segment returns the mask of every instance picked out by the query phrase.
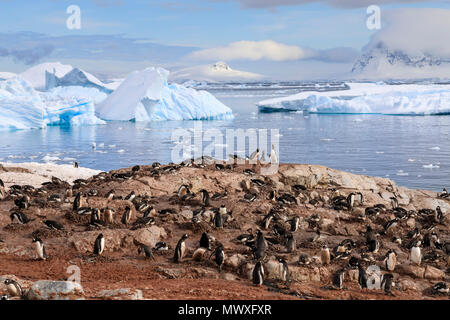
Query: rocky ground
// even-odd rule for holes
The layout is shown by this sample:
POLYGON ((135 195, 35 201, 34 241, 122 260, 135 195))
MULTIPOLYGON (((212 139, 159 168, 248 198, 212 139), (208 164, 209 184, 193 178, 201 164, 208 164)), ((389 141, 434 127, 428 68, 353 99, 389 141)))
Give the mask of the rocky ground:
POLYGON ((450 211, 450 199, 440 198, 437 192, 405 189, 386 179, 356 175, 319 166, 286 164, 281 165, 277 174, 265 177, 259 175, 260 166, 242 165, 219 168, 212 164, 204 167, 164 165, 160 167, 144 166, 103 173, 71 184, 60 180, 24 188, 24 182, 5 181, 6 198, 0 201, 0 293, 7 294, 4 279, 14 279, 22 286, 30 299, 71 298, 100 299, 448 299, 448 295, 436 295, 429 289, 438 282, 449 282, 449 258, 444 245, 450 242, 449 214, 439 222, 433 220, 435 210, 439 205, 444 214, 450 211), (395 285, 390 296, 380 289, 361 290, 357 282, 358 270, 349 266, 350 257, 357 257, 365 267, 378 266, 382 274, 387 273, 383 260, 388 249, 396 250, 398 262, 393 272, 395 285), (250 246, 235 239, 242 234, 255 234, 258 229, 262 230, 269 244, 264 261, 266 283, 261 287, 253 286, 251 276, 255 261, 250 246), (417 226, 420 232, 419 239, 432 230, 438 234, 440 244, 422 248, 423 260, 419 267, 410 261, 408 244, 412 241, 407 234, 417 226), (90 224, 90 216, 73 210, 74 195, 82 192, 81 206, 101 209, 109 207, 115 210, 114 223, 90 224), (223 269, 220 273, 209 252, 198 252, 200 237, 204 231, 213 237, 212 250, 219 243, 223 244, 226 257, 223 269), (331 251, 346 238, 355 242, 342 257, 332 259, 330 265, 324 265, 320 257, 322 245, 326 244, 331 251), (332 200, 339 194, 345 197, 352 192, 362 192, 364 203, 356 203, 352 209, 335 207, 332 200), (399 205, 409 213, 396 226, 383 235, 383 225, 399 213, 392 210, 391 197, 397 197, 399 205), (299 216, 299 229, 292 233, 297 243, 294 252, 287 252, 282 233, 291 234, 287 220, 299 216), (377 253, 369 252, 364 238, 367 224, 379 233, 380 249, 377 253), (154 260, 138 255, 137 244, 142 243, 153 247, 162 240, 170 248, 166 251, 153 250, 154 260), (216 229, 210 219, 222 204, 232 213, 223 227, 216 229), (188 234, 186 256, 182 262, 173 263, 174 248, 183 234, 188 234), (149 225, 135 225, 136 220, 144 215, 138 209, 144 202, 155 208, 156 212, 149 225), (207 189, 211 196, 226 193, 226 197, 211 201, 204 212, 194 217, 194 211, 203 207, 200 189, 207 189), (44 242, 49 259, 39 260, 32 242, 32 237, 39 237, 44 242), (330 287, 333 274, 342 268, 346 269, 343 289, 335 290, 330 287), (279 258, 287 260, 291 282, 280 281, 279 258), (105 238, 105 250, 101 256, 93 254, 94 241, 101 232, 105 238), (15 211, 24 212, 31 220, 24 224, 11 221, 10 214, 15 211), (180 199, 176 192, 182 184, 188 185, 193 196, 186 200, 180 199), (377 215, 365 214, 366 208, 382 203, 388 208, 377 215), (120 222, 127 205, 131 208, 132 215, 128 226, 120 222), (52 230, 42 220, 54 220, 63 225, 63 230, 52 230), (272 209, 276 214, 266 229, 261 222, 272 209), (81 284, 64 282, 77 273, 79 267, 81 284), (278 197, 295 200, 291 204, 271 198, 271 191, 278 197), (245 194, 253 194, 257 197, 252 203, 244 200, 245 194), (137 196, 133 201, 123 200, 133 190, 137 196), (25 195, 29 197, 27 209, 19 200, 25 195), (114 199, 107 199, 106 194, 111 190, 115 191, 114 199), (300 255, 307 256, 308 264, 299 262, 300 255), (392 241, 395 236, 402 239, 402 245, 392 241), (319 227, 322 237, 313 241, 319 227), (433 212, 419 212, 431 208, 433 212))

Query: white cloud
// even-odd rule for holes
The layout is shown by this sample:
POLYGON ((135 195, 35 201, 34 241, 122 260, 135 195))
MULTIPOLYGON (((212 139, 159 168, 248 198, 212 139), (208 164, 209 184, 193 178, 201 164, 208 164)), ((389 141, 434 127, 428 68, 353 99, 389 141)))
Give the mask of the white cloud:
POLYGON ((296 46, 287 45, 270 40, 265 40, 263 41, 240 41, 231 43, 225 46, 207 49, 196 51, 190 54, 190 58, 201 60, 224 60, 228 61, 237 60, 248 60, 255 61, 259 60, 282 61, 289 61, 303 59, 310 57, 313 53, 312 50, 306 49, 296 46))
POLYGON ((446 59, 450 58, 450 10, 442 9, 430 9, 424 8, 416 9, 411 8, 409 9, 398 9, 387 12, 382 15, 385 25, 385 27, 372 36, 370 42, 365 46, 364 51, 368 51, 373 49, 382 45, 388 48, 392 51, 401 51, 409 55, 418 56, 427 54, 446 59))

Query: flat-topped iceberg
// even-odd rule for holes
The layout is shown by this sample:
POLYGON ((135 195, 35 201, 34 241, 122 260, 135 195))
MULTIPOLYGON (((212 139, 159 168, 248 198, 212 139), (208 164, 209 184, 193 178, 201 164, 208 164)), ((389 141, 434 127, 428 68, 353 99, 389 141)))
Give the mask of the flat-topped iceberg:
POLYGON ((262 112, 293 111, 303 111, 312 113, 327 114, 376 114, 399 115, 431 115, 450 114, 450 86, 446 85, 387 85, 383 83, 348 83, 350 90, 323 92, 307 91, 286 97, 265 100, 257 103, 258 108, 262 112))
POLYGON ((117 89, 108 98, 98 105, 96 110, 98 117, 105 120, 136 121, 188 120, 198 120, 229 119, 233 118, 232 110, 219 101, 212 95, 205 91, 200 91, 175 84, 168 85, 167 79, 169 75, 168 71, 162 68, 156 68, 152 67, 141 71, 137 71, 128 76, 117 89))

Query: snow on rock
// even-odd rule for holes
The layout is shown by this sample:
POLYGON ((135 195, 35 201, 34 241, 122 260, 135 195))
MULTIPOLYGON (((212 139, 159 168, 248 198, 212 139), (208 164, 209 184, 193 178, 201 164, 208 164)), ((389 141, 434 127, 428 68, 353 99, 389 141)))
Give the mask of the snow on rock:
POLYGON ((212 95, 205 91, 198 91, 175 84, 168 85, 167 80, 169 73, 166 69, 152 67, 141 71, 134 72, 124 80, 117 90, 112 93, 107 99, 98 105, 96 110, 99 117, 104 120, 143 121, 182 120, 221 119, 228 119, 233 117, 231 109, 220 102, 212 95))
POLYGON ((306 111, 312 113, 341 113, 407 115, 427 115, 446 114, 450 113, 450 86, 442 85, 387 85, 383 83, 349 83, 350 89, 341 91, 321 92, 308 91, 286 97, 265 100, 257 103, 259 110, 263 112, 290 111, 306 111))

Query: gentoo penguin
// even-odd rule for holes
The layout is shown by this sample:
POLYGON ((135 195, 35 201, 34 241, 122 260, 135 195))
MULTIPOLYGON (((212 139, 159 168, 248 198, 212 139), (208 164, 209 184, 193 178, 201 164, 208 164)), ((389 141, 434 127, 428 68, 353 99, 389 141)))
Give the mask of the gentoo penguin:
POLYGON ((155 244, 154 250, 159 251, 167 251, 169 249, 168 245, 164 242, 159 242, 155 244))
POLYGON ((440 198, 446 198, 450 197, 450 195, 446 189, 447 188, 443 188, 443 189, 442 193, 438 195, 440 198))
POLYGON ((216 228, 223 228, 224 224, 224 216, 221 212, 221 211, 223 212, 224 211, 219 209, 215 214, 213 220, 215 229, 216 228))
POLYGON ((325 244, 322 246, 321 253, 321 261, 323 265, 329 265, 331 260, 329 248, 325 244))
POLYGON ((209 206, 211 205, 210 203, 210 199, 209 192, 207 190, 203 189, 199 192, 201 192, 202 198, 202 202, 203 202, 205 206, 209 206))
POLYGON ((272 147, 271 152, 269 156, 271 160, 272 165, 273 164, 278 163, 278 157, 276 152, 275 149, 274 145, 272 143, 272 147))
POLYGON ((146 258, 150 258, 154 260, 155 260, 153 253, 150 247, 144 244, 140 244, 138 248, 138 254, 140 255, 142 252, 146 258))
POLYGON ((42 260, 46 260, 48 257, 46 253, 45 247, 44 244, 40 238, 35 237, 35 238, 32 239, 32 242, 35 244, 35 248, 39 259, 42 260))
POLYGON ((376 234, 375 232, 370 225, 367 225, 365 235, 366 239, 366 243, 367 245, 372 241, 377 239, 376 234))
POLYGON ((272 222, 274 215, 272 212, 269 212, 264 218, 262 222, 262 227, 266 230, 268 230, 271 222, 272 222))
POLYGON ((175 249, 174 258, 174 262, 176 262, 177 263, 182 261, 186 252, 186 246, 185 242, 186 240, 189 236, 188 234, 184 234, 180 240, 178 242, 175 249))
POLYGON ((439 282, 434 285, 432 289, 433 293, 438 294, 447 294, 449 293, 449 289, 446 283, 444 282, 439 282))
POLYGON ((132 201, 134 200, 136 196, 134 191, 131 191, 130 194, 127 195, 124 200, 132 201))
POLYGON ((396 197, 392 197, 390 198, 392 207, 393 211, 394 210, 400 207, 399 206, 398 199, 396 197))
POLYGON ((442 225, 442 221, 444 217, 444 215, 440 207, 441 206, 437 206, 436 208, 435 215, 435 220, 437 223, 441 223, 442 225))
POLYGON ((21 297, 23 296, 23 290, 19 283, 14 280, 10 279, 6 279, 4 282, 8 291, 9 295, 12 297, 16 296, 21 297))
POLYGON ((290 278, 289 274, 289 270, 287 262, 283 259, 281 258, 278 260, 280 264, 280 278, 282 281, 289 282, 290 278))
POLYGON ((257 199, 257 195, 253 193, 246 193, 244 196, 243 200, 246 202, 250 202, 248 203, 255 201, 257 199))
POLYGON ((286 239, 287 239, 286 244, 286 249, 288 253, 293 253, 297 249, 296 245, 296 241, 292 234, 291 233, 287 233, 289 234, 285 235, 286 239))
POLYGON ((128 206, 126 206, 125 211, 121 219, 122 224, 128 225, 129 221, 130 223, 131 217, 131 208, 128 206))
POLYGON ((49 228, 55 230, 64 230, 64 229, 63 225, 56 221, 52 220, 46 220, 42 222, 49 228))
POLYGON ((225 257, 223 245, 220 244, 213 252, 210 257, 211 258, 214 254, 215 258, 215 261, 218 266, 219 270, 219 274, 222 270, 222 268, 225 257))
POLYGON ((367 289, 367 282, 368 280, 367 275, 365 271, 361 265, 359 263, 358 266, 358 282, 361 290, 363 289, 367 289))
POLYGON ((79 193, 77 193, 75 198, 74 200, 73 207, 73 211, 78 211, 81 207, 81 197, 82 195, 80 191, 79 193))
POLYGON ((337 289, 341 289, 343 288, 344 276, 345 270, 342 269, 338 271, 333 275, 332 281, 333 287, 337 289))
POLYGON ((3 181, 0 178, 0 201, 5 199, 6 197, 6 193, 3 181))
POLYGON ((263 234, 259 229, 257 232, 257 236, 255 242, 255 246, 254 255, 256 260, 259 260, 264 258, 265 256, 265 252, 267 248, 267 242, 263 234))
POLYGON ((114 190, 110 190, 106 195, 105 198, 107 198, 109 200, 113 200, 114 196, 115 196, 115 192, 114 190))
POLYGON ((105 222, 110 224, 114 223, 114 220, 115 210, 109 207, 105 207, 107 208, 104 208, 104 218, 105 222))
POLYGON ((373 253, 378 253, 380 246, 380 244, 378 240, 376 238, 375 240, 371 240, 368 244, 368 250, 373 253))
POLYGON ((421 247, 421 241, 416 241, 411 248, 410 259, 414 264, 419 265, 421 264, 422 257, 421 250, 420 245, 421 247))
POLYGON ((96 255, 100 255, 103 253, 105 246, 105 240, 103 234, 99 234, 94 243, 94 254, 96 255))
POLYGON ((355 193, 350 193, 347 197, 347 206, 350 210, 351 209, 355 206, 354 205, 356 197, 355 193))
POLYGON ((384 262, 385 262, 385 264, 386 270, 390 271, 394 271, 397 261, 397 255, 395 251, 391 249, 386 253, 386 254, 384 262))
POLYGON ((299 259, 299 261, 298 261, 300 265, 309 265, 311 262, 311 258, 306 254, 300 254, 299 259))
POLYGON ((395 218, 389 221, 384 225, 384 229, 383 234, 387 234, 389 230, 391 230, 397 226, 399 220, 397 219, 399 218, 395 218))
POLYGON ((209 250, 210 250, 211 246, 210 241, 210 239, 207 233, 205 232, 203 232, 201 237, 200 240, 200 247, 205 248, 209 250))
POLYGON ((13 211, 10 215, 11 222, 22 224, 25 224, 31 221, 32 221, 25 213, 18 211, 13 211))
POLYGON ((393 275, 391 274, 385 274, 382 276, 381 287, 387 295, 388 294, 392 295, 391 288, 392 290, 393 282, 393 275))
POLYGON ((300 218, 297 216, 295 216, 295 217, 291 219, 288 221, 291 227, 291 232, 294 232, 298 230, 300 218))
POLYGON ((262 263, 259 261, 258 261, 255 266, 253 270, 252 275, 253 284, 257 285, 258 286, 262 286, 262 285, 264 281, 264 269, 262 263))
POLYGON ((189 186, 188 186, 184 184, 180 186, 177 192, 178 197, 181 199, 185 196, 190 193, 190 191, 189 186))

